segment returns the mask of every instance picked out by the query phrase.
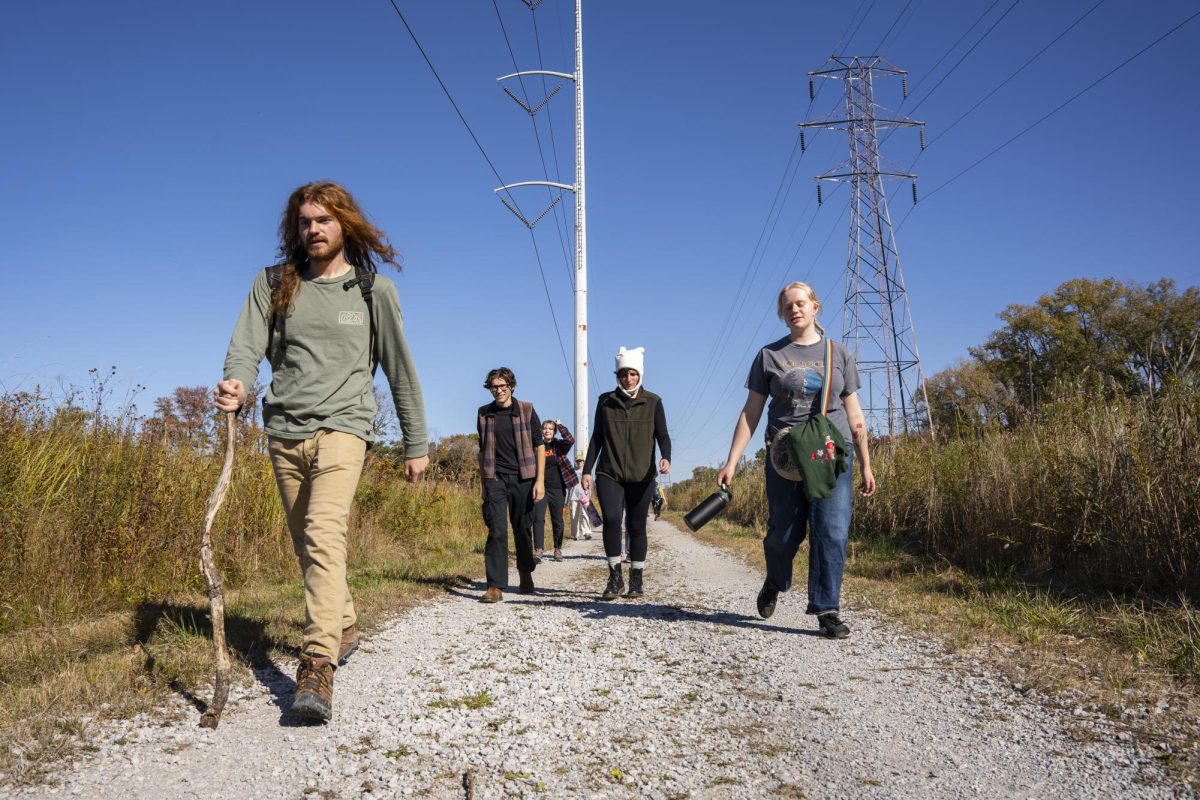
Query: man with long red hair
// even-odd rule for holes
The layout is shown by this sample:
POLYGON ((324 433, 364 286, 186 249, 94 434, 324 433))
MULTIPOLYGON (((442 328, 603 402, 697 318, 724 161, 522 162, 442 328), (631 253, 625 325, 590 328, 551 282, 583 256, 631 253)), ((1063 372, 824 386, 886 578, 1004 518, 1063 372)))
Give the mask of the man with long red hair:
POLYGON ((392 279, 377 274, 377 261, 400 267, 385 234, 369 222, 352 195, 334 182, 316 182, 299 187, 290 195, 279 225, 281 263, 259 272, 238 318, 215 395, 216 408, 227 413, 240 410, 266 356, 272 367, 272 380, 263 400, 263 418, 277 485, 304 580, 306 621, 292 713, 309 719, 328 720, 332 713, 333 676, 337 665, 358 648, 356 614, 346 579, 348 519, 368 445, 373 439, 377 407, 372 387, 376 365, 386 374, 403 434, 406 480, 416 481, 429 463, 425 416, 420 384, 404 334, 397 291, 392 279))

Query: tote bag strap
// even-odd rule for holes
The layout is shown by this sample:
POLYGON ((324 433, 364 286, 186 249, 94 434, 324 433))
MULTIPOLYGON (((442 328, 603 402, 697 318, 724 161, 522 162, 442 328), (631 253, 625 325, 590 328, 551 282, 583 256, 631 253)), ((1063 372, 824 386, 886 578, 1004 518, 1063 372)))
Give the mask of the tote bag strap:
POLYGON ((827 413, 831 388, 832 360, 832 341, 827 337, 825 341, 826 344, 824 356, 824 370, 822 394, 821 413, 824 417, 827 413))

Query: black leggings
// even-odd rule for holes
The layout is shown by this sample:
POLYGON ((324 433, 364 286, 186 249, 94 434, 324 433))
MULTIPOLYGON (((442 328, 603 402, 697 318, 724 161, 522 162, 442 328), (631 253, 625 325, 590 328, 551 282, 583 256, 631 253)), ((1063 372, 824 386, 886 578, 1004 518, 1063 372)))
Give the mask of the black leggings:
POLYGON ((622 511, 624 515, 625 530, 630 535, 630 562, 645 562, 647 551, 647 519, 649 506, 654 492, 654 478, 639 482, 620 482, 599 474, 596 479, 596 490, 604 519, 603 534, 606 557, 619 558, 622 554, 622 511))

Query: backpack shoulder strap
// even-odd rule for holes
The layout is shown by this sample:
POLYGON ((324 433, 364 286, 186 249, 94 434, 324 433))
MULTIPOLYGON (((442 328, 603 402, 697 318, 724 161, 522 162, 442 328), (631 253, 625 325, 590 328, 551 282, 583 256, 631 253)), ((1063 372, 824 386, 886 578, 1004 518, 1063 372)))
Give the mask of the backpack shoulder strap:
POLYGON ((283 272, 286 264, 281 263, 263 268, 271 291, 272 297, 274 297, 282 281, 283 272))
POLYGON ((343 283, 343 289, 348 291, 357 285, 367 306, 369 323, 369 346, 371 373, 373 377, 379 361, 379 355, 376 351, 377 343, 377 334, 375 318, 373 307, 373 285, 375 277, 375 273, 369 269, 358 265, 354 265, 355 277, 343 283))
MULTIPOLYGON (((279 329, 280 339, 279 349, 281 354, 287 348, 286 331, 286 315, 279 315, 272 310, 269 321, 269 336, 266 351, 267 356, 270 360, 276 329, 279 329)), ((271 294, 272 306, 281 284, 286 263, 280 263, 264 268, 271 294)), ((273 369, 275 365, 275 360, 271 358, 273 369)))

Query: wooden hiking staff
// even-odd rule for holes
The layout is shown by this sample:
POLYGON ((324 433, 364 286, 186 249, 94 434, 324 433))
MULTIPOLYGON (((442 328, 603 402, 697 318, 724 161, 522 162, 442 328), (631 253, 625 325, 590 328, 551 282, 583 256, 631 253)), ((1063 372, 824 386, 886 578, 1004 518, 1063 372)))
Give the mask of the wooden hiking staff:
POLYGON ((216 672, 213 699, 201 717, 201 727, 216 729, 229 694, 231 665, 225 638, 223 589, 222 582, 214 561, 211 532, 212 525, 231 481, 236 435, 236 412, 226 412, 227 438, 224 461, 217 485, 208 500, 200 548, 201 567, 208 591, 216 672))

